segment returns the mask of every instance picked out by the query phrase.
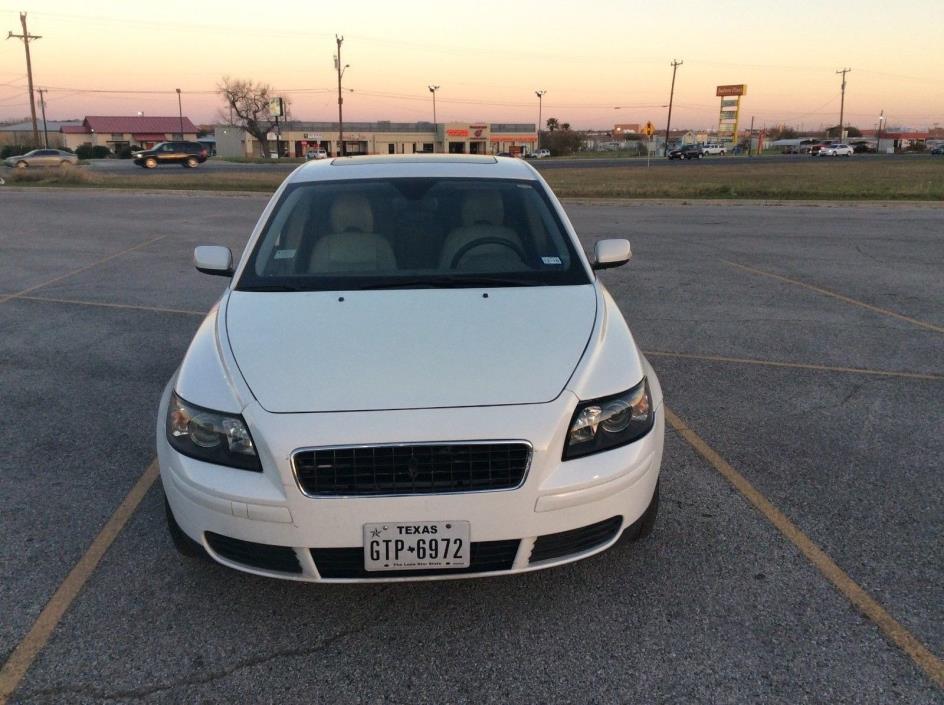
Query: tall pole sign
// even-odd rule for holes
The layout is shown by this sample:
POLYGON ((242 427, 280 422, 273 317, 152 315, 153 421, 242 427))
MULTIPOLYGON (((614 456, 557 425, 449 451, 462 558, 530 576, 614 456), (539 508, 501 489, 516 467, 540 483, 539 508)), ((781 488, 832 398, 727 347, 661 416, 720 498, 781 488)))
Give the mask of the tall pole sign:
POLYGON ((747 92, 747 84, 730 84, 716 86, 716 96, 721 98, 718 128, 718 141, 722 144, 736 144, 739 120, 740 100, 747 92))

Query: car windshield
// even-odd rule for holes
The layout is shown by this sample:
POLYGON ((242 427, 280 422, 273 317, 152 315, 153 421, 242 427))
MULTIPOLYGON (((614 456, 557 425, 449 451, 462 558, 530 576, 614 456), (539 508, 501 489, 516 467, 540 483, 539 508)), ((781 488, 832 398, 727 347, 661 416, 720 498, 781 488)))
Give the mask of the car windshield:
POLYGON ((589 283, 588 275, 540 184, 530 181, 442 178, 393 178, 299 183, 288 187, 272 212, 237 285, 236 289, 269 291, 496 286, 562 285, 589 283))

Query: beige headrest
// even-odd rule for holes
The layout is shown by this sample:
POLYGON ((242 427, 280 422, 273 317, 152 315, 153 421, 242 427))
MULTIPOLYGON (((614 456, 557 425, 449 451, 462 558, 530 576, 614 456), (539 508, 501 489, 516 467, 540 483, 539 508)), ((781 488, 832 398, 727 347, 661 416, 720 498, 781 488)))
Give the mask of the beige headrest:
POLYGON ((367 198, 361 194, 342 194, 335 198, 330 209, 330 220, 332 232, 336 233, 351 232, 349 231, 368 233, 373 232, 373 219, 371 207, 367 198))
POLYGON ((478 224, 483 224, 496 226, 503 224, 504 218, 503 202, 499 191, 473 191, 467 194, 464 199, 461 212, 462 224, 467 227, 478 224))

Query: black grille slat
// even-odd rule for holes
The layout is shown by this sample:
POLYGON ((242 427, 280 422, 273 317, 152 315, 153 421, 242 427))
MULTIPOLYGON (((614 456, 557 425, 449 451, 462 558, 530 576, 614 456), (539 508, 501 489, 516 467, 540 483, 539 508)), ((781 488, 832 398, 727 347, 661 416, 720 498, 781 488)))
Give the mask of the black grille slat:
POLYGON ((472 542, 470 552, 470 565, 465 568, 443 569, 426 569, 391 571, 366 571, 363 564, 363 547, 339 548, 317 548, 309 549, 322 578, 349 579, 358 578, 363 579, 393 577, 415 577, 428 575, 467 574, 511 570, 520 544, 520 539, 507 540, 483 542, 472 542))
POLYGON ((608 542, 617 534, 622 525, 622 516, 615 516, 606 520, 580 528, 563 532, 541 536, 537 538, 533 546, 529 562, 533 563, 562 557, 583 552, 608 542))
POLYGON ((306 494, 317 496, 357 496, 444 493, 512 489, 522 484, 530 459, 531 449, 526 443, 499 443, 377 446, 299 451, 292 457, 300 486, 306 494))
POLYGON ((245 541, 209 532, 205 532, 207 542, 212 550, 222 557, 235 562, 266 570, 291 573, 301 573, 302 569, 295 552, 291 547, 277 546, 245 541))

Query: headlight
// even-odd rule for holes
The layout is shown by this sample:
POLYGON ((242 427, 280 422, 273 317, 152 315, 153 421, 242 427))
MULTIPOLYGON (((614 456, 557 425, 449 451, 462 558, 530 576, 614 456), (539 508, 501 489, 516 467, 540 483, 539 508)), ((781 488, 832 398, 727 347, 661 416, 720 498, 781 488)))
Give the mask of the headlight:
POLYGON ((211 463, 261 472, 262 470, 249 430, 241 416, 214 411, 188 403, 173 392, 170 400, 166 422, 167 438, 172 447, 182 454, 211 463))
POLYGON ((579 403, 572 418, 563 454, 563 460, 577 458, 628 444, 644 436, 653 427, 655 415, 647 381, 645 377, 638 385, 623 393, 579 403))

